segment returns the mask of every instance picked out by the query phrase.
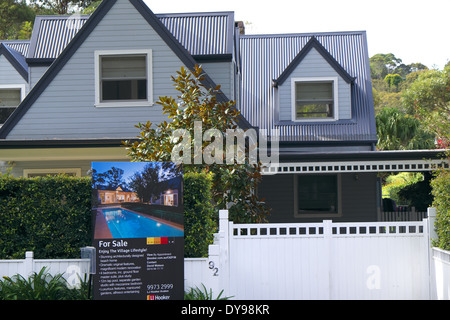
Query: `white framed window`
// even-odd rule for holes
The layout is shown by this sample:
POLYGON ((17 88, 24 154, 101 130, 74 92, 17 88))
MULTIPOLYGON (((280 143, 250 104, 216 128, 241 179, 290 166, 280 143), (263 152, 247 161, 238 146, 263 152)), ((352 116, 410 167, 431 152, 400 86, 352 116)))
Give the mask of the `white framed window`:
POLYGON ((291 78, 291 85, 292 113, 292 121, 331 121, 338 120, 338 110, 339 106, 338 99, 338 77, 319 77, 317 78, 291 78))
POLYGON ((337 217, 342 216, 341 183, 341 178, 340 174, 303 174, 299 175, 294 175, 294 217, 337 217))
POLYGON ((4 124, 9 117, 15 110, 20 103, 25 97, 25 84, 12 84, 10 85, 0 85, 0 128, 4 124))
POLYGON ((51 176, 55 176, 60 174, 64 174, 69 176, 80 177, 81 177, 81 168, 61 168, 59 169, 24 169, 23 172, 24 177, 27 178, 37 177, 51 175, 51 176))
POLYGON ((152 49, 144 50, 119 50, 95 51, 95 105, 98 107, 121 107, 150 106, 153 104, 152 81, 152 49))

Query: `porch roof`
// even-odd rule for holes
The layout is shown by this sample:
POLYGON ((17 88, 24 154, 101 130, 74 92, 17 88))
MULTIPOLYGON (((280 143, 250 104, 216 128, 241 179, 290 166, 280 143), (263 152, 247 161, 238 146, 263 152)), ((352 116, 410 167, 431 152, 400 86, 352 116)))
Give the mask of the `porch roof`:
POLYGON ((368 172, 390 172, 413 171, 433 171, 439 168, 449 169, 449 159, 445 157, 448 150, 438 150, 385 151, 349 152, 332 152, 310 153, 293 153, 280 155, 278 164, 275 163, 263 169, 263 174, 282 174, 305 173, 345 173, 368 172))

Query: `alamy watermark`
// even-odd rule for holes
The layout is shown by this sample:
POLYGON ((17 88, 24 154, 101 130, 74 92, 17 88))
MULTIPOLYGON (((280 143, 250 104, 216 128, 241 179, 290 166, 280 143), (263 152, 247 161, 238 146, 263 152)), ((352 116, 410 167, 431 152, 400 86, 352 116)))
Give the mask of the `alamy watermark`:
POLYGON ((203 132, 202 121, 194 121, 194 127, 193 138, 188 130, 184 129, 175 129, 171 137, 172 141, 175 145, 171 154, 171 161, 175 163, 190 164, 256 164, 260 163, 263 166, 274 166, 278 165, 279 159, 279 147, 278 130, 274 130, 269 140, 265 130, 261 130, 249 129, 245 130, 239 129, 227 129, 225 133, 217 129, 208 129, 203 132), (203 147, 205 141, 210 143, 203 147))

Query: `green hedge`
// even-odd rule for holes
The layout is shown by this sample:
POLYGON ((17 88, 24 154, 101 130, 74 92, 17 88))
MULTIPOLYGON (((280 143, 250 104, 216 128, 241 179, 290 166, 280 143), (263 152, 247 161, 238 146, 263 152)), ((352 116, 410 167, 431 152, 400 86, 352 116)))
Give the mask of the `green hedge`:
POLYGON ((432 191, 434 198, 433 207, 435 207, 437 212, 436 221, 435 225, 438 238, 434 245, 435 245, 442 249, 446 250, 450 250, 450 171, 440 171, 436 176, 431 182, 432 187, 432 191))
POLYGON ((184 218, 185 238, 185 257, 204 257, 208 255, 208 246, 213 242, 214 236, 213 234, 216 230, 216 225, 214 221, 214 217, 215 213, 214 208, 211 202, 212 197, 211 193, 212 185, 212 178, 210 174, 202 173, 184 173, 184 210, 185 214, 184 218))
POLYGON ((34 251, 35 257, 40 259, 71 258, 79 258, 81 247, 91 245, 92 238, 91 221, 91 179, 62 176, 51 177, 25 178, 0 177, 0 259, 18 258, 22 260, 26 251, 34 251))

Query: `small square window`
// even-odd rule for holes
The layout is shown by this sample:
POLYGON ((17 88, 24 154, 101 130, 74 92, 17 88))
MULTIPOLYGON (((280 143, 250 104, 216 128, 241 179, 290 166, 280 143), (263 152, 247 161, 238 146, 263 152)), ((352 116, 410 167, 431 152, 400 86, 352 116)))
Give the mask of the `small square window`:
POLYGON ((292 78, 292 121, 310 121, 335 120, 337 117, 337 79, 331 78, 292 78))
POLYGON ((326 216, 341 216, 340 183, 340 176, 336 174, 320 174, 316 175, 312 174, 302 174, 294 176, 295 182, 294 189, 295 217, 326 216))
POLYGON ((118 51, 96 52, 96 106, 143 106, 152 104, 152 96, 151 87, 152 81, 151 76, 151 50, 139 50, 134 53, 131 51, 118 51))
POLYGON ((138 56, 130 55, 126 56, 101 56, 101 101, 134 100, 147 100, 147 94, 146 90, 147 86, 146 56, 136 55, 138 56))
POLYGON ((4 124, 9 117, 15 110, 20 103, 23 97, 24 86, 17 87, 13 87, 7 86, 9 87, 0 87, 0 127, 4 124))

